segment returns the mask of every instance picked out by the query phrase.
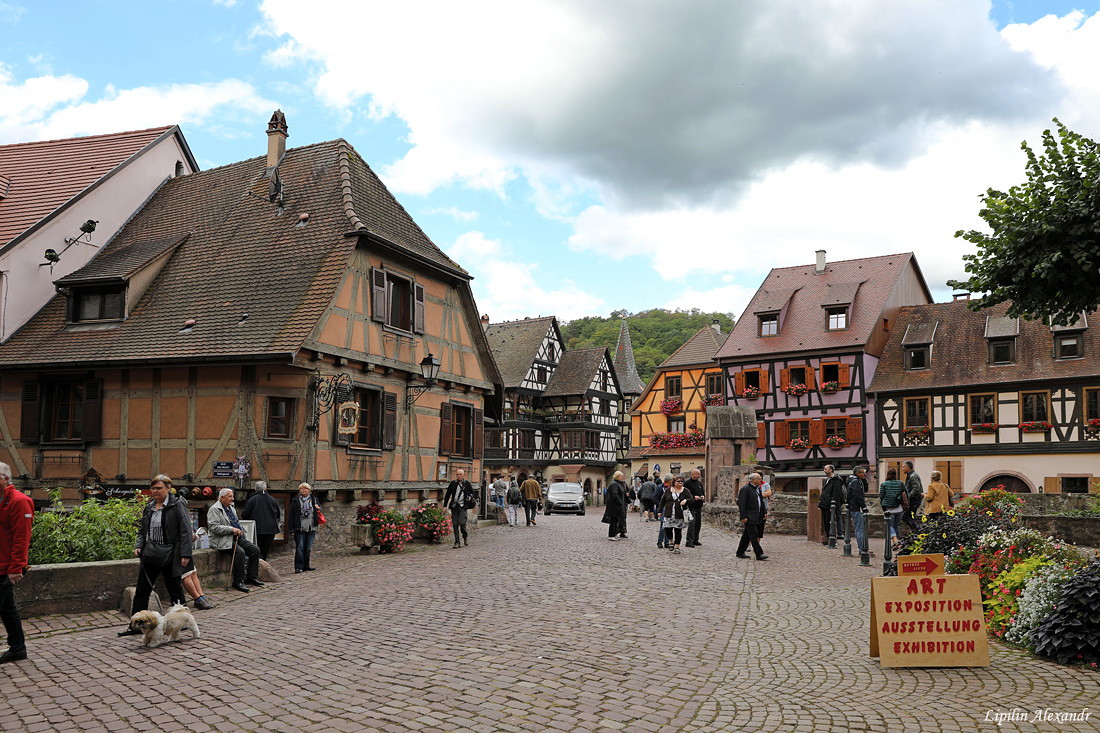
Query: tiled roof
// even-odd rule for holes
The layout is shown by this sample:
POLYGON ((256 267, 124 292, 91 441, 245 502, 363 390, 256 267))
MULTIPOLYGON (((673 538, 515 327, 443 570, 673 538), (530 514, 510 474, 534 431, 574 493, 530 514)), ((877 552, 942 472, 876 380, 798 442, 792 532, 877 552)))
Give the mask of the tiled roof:
POLYGON ((627 323, 625 317, 621 322, 620 333, 614 354, 614 364, 616 372, 619 377, 624 395, 639 395, 645 388, 637 370, 627 323))
POLYGON ((924 390, 1068 378, 1091 378, 1095 381, 1100 375, 1100 335, 1092 327, 1083 332, 1083 358, 1055 360, 1051 329, 1042 321, 1020 320, 1015 352, 1016 364, 992 366, 988 362, 988 344, 985 334, 987 316, 1000 319, 1007 311, 1007 303, 977 312, 969 310, 963 301, 901 308, 897 318, 898 328, 893 329, 868 391, 877 392, 924 390), (902 336, 909 326, 925 328, 939 322, 932 345, 929 369, 904 371, 902 336))
POLYGON ((1020 318, 1010 318, 1006 315, 987 315, 985 323, 985 332, 984 334, 986 338, 995 338, 1014 337, 1019 334, 1020 326, 1020 318))
POLYGON ((712 363, 713 357, 724 341, 727 336, 711 326, 706 326, 693 335, 687 342, 660 364, 659 368, 688 366, 712 363))
POLYGON ((555 321, 554 316, 540 318, 534 318, 488 325, 485 332, 491 351, 500 371, 506 388, 514 388, 520 385, 530 370, 536 355, 551 325, 555 321))
POLYGON ((932 343, 934 339, 938 326, 938 321, 934 321, 926 323, 911 323, 906 325, 902 340, 902 345, 923 345, 932 343))
POLYGON ((547 397, 581 395, 587 391, 603 360, 609 354, 607 348, 589 348, 567 351, 562 354, 558 365, 543 394, 547 397))
POLYGON ((139 242, 123 247, 113 247, 74 272, 53 282, 57 285, 63 287, 75 284, 97 281, 126 279, 147 264, 183 243, 189 235, 175 234, 146 242, 139 242))
MULTIPOLYGON (((259 357, 296 353, 329 304, 358 238, 345 236, 357 220, 371 228, 395 236, 418 230, 413 223, 400 223, 408 215, 380 185, 347 142, 339 140, 288 150, 278 168, 284 187, 282 211, 269 201, 264 156, 168 180, 92 263, 128 260, 124 250, 189 235, 172 255, 125 320, 113 327, 90 330, 65 326, 65 296, 58 295, 0 348, 0 366, 177 359, 259 357), (187 318, 197 320, 189 333, 180 333, 187 318), (348 187, 358 192, 345 199, 348 187)), ((430 252, 422 241, 411 245, 417 253, 430 252)))
POLYGON ((911 261, 917 267, 912 253, 899 254, 832 262, 827 265, 823 274, 816 274, 814 264, 772 269, 714 357, 722 359, 739 359, 761 355, 823 349, 857 348, 866 345, 895 284, 911 261), (824 306, 852 299, 848 317, 848 330, 827 331, 824 306), (764 338, 758 337, 758 320, 754 314, 779 310, 785 303, 788 307, 777 336, 764 338))
POLYGON ((0 145, 0 178, 9 181, 6 185, 0 179, 0 247, 5 246, 21 234, 161 137, 175 133, 179 128, 167 126, 144 130, 48 141, 0 145))

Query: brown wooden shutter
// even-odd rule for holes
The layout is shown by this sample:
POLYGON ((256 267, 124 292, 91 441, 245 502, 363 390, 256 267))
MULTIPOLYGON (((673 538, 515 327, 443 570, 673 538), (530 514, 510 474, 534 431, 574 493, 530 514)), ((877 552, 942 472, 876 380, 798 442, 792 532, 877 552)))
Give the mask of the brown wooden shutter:
POLYGON ((840 388, 850 388, 850 365, 843 363, 839 365, 839 384, 840 388))
POLYGON ((758 433, 756 443, 756 448, 759 450, 763 450, 766 446, 766 422, 757 422, 758 433))
POLYGON ((740 397, 744 391, 745 387, 745 375, 743 371, 739 371, 734 374, 734 388, 736 397, 740 397))
POLYGON ((761 369, 759 372, 759 381, 761 396, 769 391, 768 369, 761 369))
MULTIPOLYGON (((473 419, 473 424, 472 428, 474 432, 473 458, 482 458, 484 454, 484 410, 476 408, 472 410, 473 419)), ((532 442, 533 440, 533 431, 531 431, 532 442)))
POLYGON ((450 456, 453 439, 453 429, 452 412, 453 408, 450 403, 443 403, 440 407, 440 417, 441 421, 440 432, 440 445, 439 454, 445 456, 450 456))
MULTIPOLYGON (((933 461, 933 470, 941 472, 941 481, 946 484, 950 485, 950 465, 949 461, 933 461)), ((931 483, 931 478, 930 476, 927 483, 931 483)))
POLYGON ((950 473, 949 479, 947 482, 950 487, 955 490, 962 490, 962 464, 960 460, 948 461, 950 473))
POLYGON ((1061 493, 1060 479, 1057 477, 1044 477, 1044 493, 1061 493))
POLYGON ((780 391, 786 391, 790 383, 790 370, 787 368, 782 368, 780 374, 780 391))
POLYGON ((414 299, 414 333, 424 333, 425 329, 425 293, 424 286, 414 281, 413 285, 414 299))
POLYGON ((371 320, 378 322, 385 322, 386 308, 386 275, 384 270, 376 267, 371 267, 371 290, 372 294, 371 305, 371 320))
POLYGON ((862 433, 862 417, 849 417, 846 422, 845 438, 847 443, 852 444, 859 444, 863 442, 862 433))
POLYGON ((789 441, 789 426, 787 421, 778 421, 774 423, 774 444, 781 447, 785 446, 789 441))
POLYGON ((84 386, 83 424, 82 439, 86 442, 99 442, 102 438, 102 402, 103 382, 99 380, 89 380, 84 386))
POLYGON ((824 443, 825 437, 825 428, 823 419, 815 419, 810 421, 810 443, 816 445, 820 445, 824 443))
POLYGON ((805 370, 807 382, 806 387, 811 390, 815 390, 817 387, 816 370, 809 365, 808 364, 805 370))
POLYGON ((36 381, 26 381, 23 383, 20 437, 21 442, 36 443, 40 441, 41 385, 36 381))
POLYGON ((384 391, 382 394, 383 411, 382 426, 382 450, 394 450, 396 446, 397 412, 397 395, 393 392, 384 391))

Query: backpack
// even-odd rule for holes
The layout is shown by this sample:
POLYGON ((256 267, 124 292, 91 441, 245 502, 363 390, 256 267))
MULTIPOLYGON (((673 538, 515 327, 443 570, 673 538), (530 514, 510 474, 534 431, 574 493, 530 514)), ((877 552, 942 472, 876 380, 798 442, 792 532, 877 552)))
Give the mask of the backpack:
POLYGON ((518 487, 513 485, 509 487, 507 494, 507 503, 515 505, 522 504, 522 495, 518 487))

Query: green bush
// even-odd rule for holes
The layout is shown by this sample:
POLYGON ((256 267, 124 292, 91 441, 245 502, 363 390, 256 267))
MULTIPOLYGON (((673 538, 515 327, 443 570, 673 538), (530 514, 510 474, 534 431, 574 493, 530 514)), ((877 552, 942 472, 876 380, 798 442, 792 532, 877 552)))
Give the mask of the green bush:
POLYGON ((1050 615, 1040 623, 1033 633, 1036 653, 1053 658, 1063 664, 1081 662, 1096 668, 1100 663, 1100 559, 1096 559, 1066 582, 1062 589, 1061 598, 1050 615))
POLYGON ((145 500, 141 496, 130 499, 112 498, 103 503, 96 500, 88 501, 67 512, 60 500, 60 489, 50 490, 51 508, 36 514, 32 529, 29 559, 31 565, 54 563, 99 561, 132 558, 145 500))

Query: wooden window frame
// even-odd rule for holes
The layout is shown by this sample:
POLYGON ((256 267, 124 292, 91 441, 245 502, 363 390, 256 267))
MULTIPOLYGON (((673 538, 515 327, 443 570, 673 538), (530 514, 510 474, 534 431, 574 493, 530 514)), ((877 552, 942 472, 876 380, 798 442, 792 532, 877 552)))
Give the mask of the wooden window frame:
POLYGON ((797 419, 789 419, 785 421, 787 425, 787 438, 784 445, 789 444, 794 437, 803 437, 808 441, 812 442, 812 421, 808 418, 799 418, 797 419), (799 434, 795 435, 792 429, 795 425, 799 426, 799 434), (802 432, 802 425, 805 429, 803 436, 802 432))
POLYGON ((848 320, 849 306, 830 306, 825 308, 826 331, 833 332, 847 331, 849 327, 848 320), (833 322, 834 316, 839 316, 842 323, 834 327, 833 322))
POLYGON ((677 416, 669 416, 667 419, 667 432, 672 433, 686 433, 686 417, 682 414, 677 416), (682 428, 678 430, 674 429, 674 423, 679 423, 682 428))
POLYGON ((91 288, 74 288, 71 293, 69 319, 69 323, 90 323, 115 322, 124 320, 126 309, 126 293, 124 287, 104 288, 105 287, 91 288), (81 304, 92 298, 98 298, 98 316, 85 318, 81 317, 81 304), (107 303, 106 296, 118 296, 117 309, 117 314, 107 312, 107 303))
POLYGON ((779 312, 774 313, 758 314, 758 337, 763 338, 770 338, 778 336, 780 331, 779 324, 779 312), (765 333, 765 323, 769 324, 774 323, 774 330, 767 329, 772 332, 765 333))
POLYGON ((267 396, 265 409, 265 439, 272 440, 291 440, 294 436, 294 416, 296 400, 290 397, 274 396, 267 396), (284 433, 280 433, 272 431, 272 422, 275 418, 275 404, 285 404, 285 414, 282 418, 285 422, 286 429, 284 433))
POLYGON ((988 364, 995 366, 1013 365, 1017 363, 1016 354, 1016 339, 1012 337, 1004 338, 989 339, 988 346, 988 364), (1009 350, 1007 361, 996 361, 995 355, 998 346, 1007 346, 1009 350))
POLYGON ((722 372, 710 372, 704 374, 705 380, 705 386, 707 397, 719 397, 724 395, 724 391, 723 376, 722 372), (718 389, 715 391, 712 390, 712 381, 717 382, 718 389))
POLYGON ((1065 494, 1080 494, 1089 495, 1091 492, 1091 487, 1095 477, 1091 474, 1059 474, 1057 477, 1060 493, 1065 494), (1085 489, 1083 492, 1073 491, 1067 491, 1065 487, 1065 479, 1085 479, 1085 489))
POLYGON ((847 435, 847 426, 848 418, 844 416, 840 417, 828 417, 822 418, 823 426, 823 434, 824 438, 829 438, 832 434, 846 439, 847 435))
POLYGON ((903 424, 903 429, 907 429, 913 427, 927 427, 931 429, 932 425, 931 397, 913 397, 903 399, 903 408, 902 412, 903 424), (909 425, 909 413, 908 406, 910 402, 914 403, 921 402, 925 403, 926 407, 927 422, 923 425, 909 425))
POLYGON ((1055 360, 1066 360, 1083 358, 1083 335, 1080 333, 1072 334, 1056 333, 1053 340, 1054 354, 1055 360), (1072 340, 1076 342, 1076 353, 1069 356, 1062 355, 1062 342, 1072 340))
POLYGON ((1083 407, 1082 412, 1086 421, 1090 419, 1100 419, 1100 387, 1096 388, 1085 388, 1083 395, 1083 407), (1089 412, 1089 398, 1091 394, 1096 394, 1096 410, 1094 414, 1089 412))
POLYGON ((1029 422, 1051 422, 1050 390, 1029 390, 1018 392, 1019 417, 1020 423, 1029 422), (1043 417, 1026 417, 1024 412, 1025 408, 1025 395, 1041 395, 1043 398, 1043 402, 1045 414, 1043 417))
MULTIPOLYGON (((102 441, 102 406, 104 393, 102 380, 73 376, 60 376, 41 381, 29 380, 23 383, 20 441, 59 447, 75 447, 102 441), (80 434, 62 439, 57 438, 57 390, 64 385, 71 389, 81 387, 80 434)), ((70 400, 70 417, 68 421, 70 428, 73 421, 71 417, 74 403, 70 400)))
POLYGON ((918 371, 930 369, 930 345, 917 345, 904 347, 904 361, 903 368, 907 371, 918 371), (913 357, 917 352, 923 355, 924 364, 921 366, 913 366, 914 361, 913 357))
POLYGON ((998 415, 999 409, 997 393, 979 393, 967 395, 967 411, 968 425, 980 424, 985 422, 998 423, 998 415), (987 421, 974 419, 974 404, 976 398, 992 398, 993 412, 992 419, 987 421))
POLYGON ((381 267, 372 267, 370 272, 371 284, 371 320, 381 324, 384 329, 406 333, 414 333, 421 334, 425 332, 425 317, 426 295, 424 285, 417 281, 415 277, 381 267), (392 283, 399 279, 408 289, 407 308, 408 323, 405 328, 404 307, 398 324, 394 324, 395 317, 391 310, 393 302, 393 287, 392 283))
POLYGON ((682 398, 683 392, 681 375, 666 375, 664 383, 665 398, 678 397, 682 398), (675 394, 672 389, 674 383, 676 387, 675 394))

